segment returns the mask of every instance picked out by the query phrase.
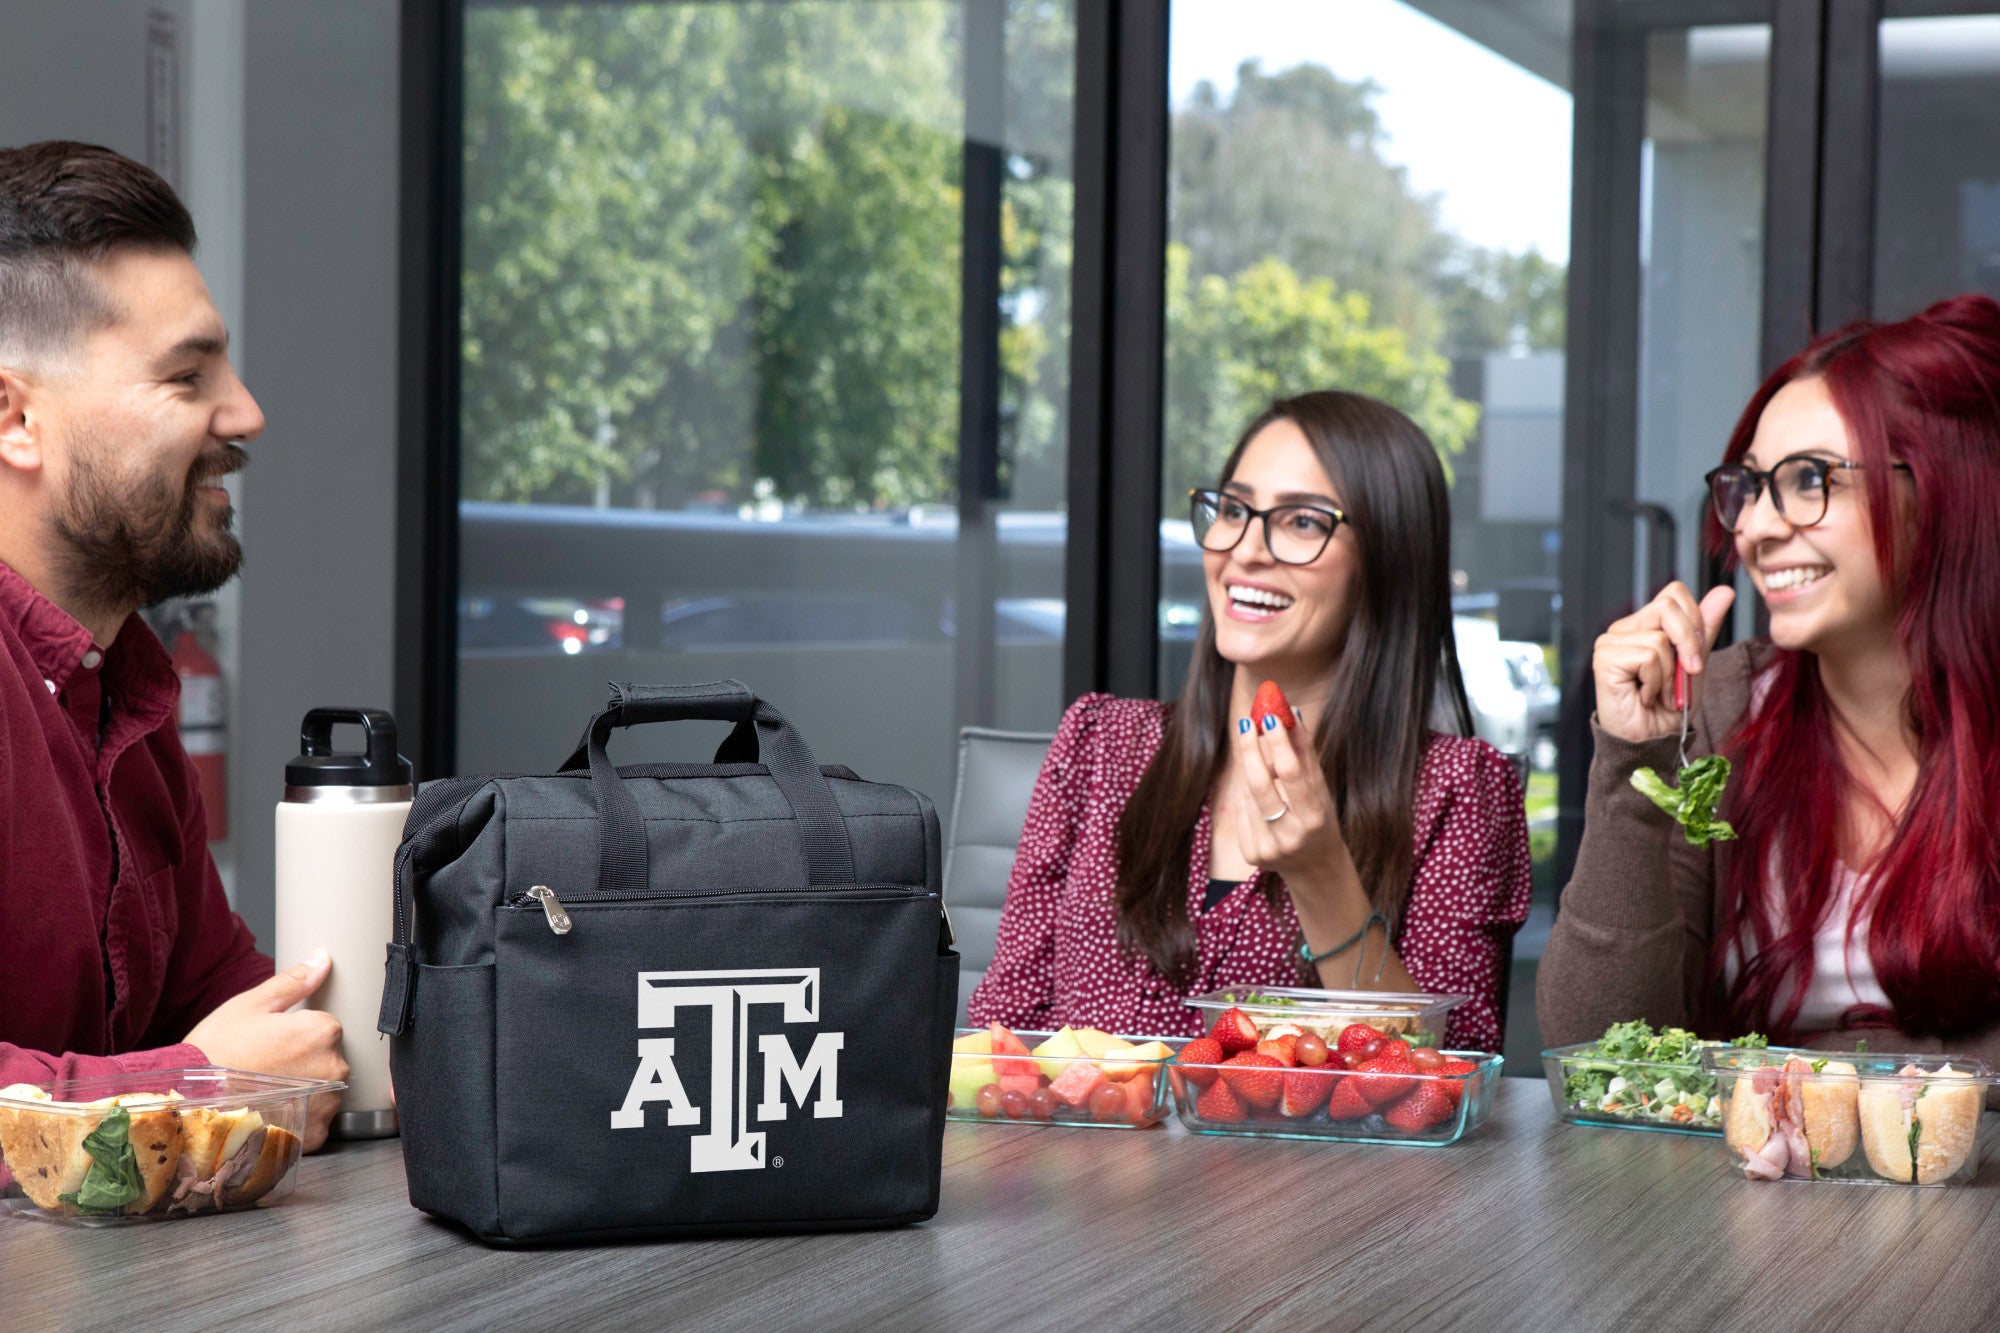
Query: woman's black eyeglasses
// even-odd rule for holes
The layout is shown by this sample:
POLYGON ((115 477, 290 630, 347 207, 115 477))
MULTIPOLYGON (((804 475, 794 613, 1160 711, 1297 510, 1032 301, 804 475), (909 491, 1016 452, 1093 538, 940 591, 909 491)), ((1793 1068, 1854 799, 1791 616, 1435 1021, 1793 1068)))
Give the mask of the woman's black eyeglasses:
POLYGON ((1219 553, 1232 550, 1241 542, 1253 519, 1263 520, 1265 546, 1275 561, 1285 564, 1307 565, 1319 557, 1346 516, 1338 509, 1305 505, 1284 505, 1265 510, 1255 509, 1234 496, 1214 490, 1190 490, 1190 518, 1195 539, 1202 549, 1219 553))
MULTIPOLYGON (((1830 478, 1834 471, 1860 470, 1864 464, 1803 454, 1782 458, 1766 472, 1739 463, 1720 466, 1705 474, 1716 515, 1724 528, 1735 532, 1745 511, 1754 506, 1759 495, 1769 486, 1776 512, 1793 527, 1804 528, 1818 524, 1825 516, 1831 491, 1830 478)), ((1892 463, 1894 469, 1909 471, 1908 464, 1892 463)))

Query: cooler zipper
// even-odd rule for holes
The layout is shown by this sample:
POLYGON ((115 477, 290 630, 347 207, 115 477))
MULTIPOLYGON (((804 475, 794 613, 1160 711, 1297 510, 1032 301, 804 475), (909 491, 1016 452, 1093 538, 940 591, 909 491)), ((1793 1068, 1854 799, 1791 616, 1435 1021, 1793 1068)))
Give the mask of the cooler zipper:
MULTIPOLYGON (((849 900, 853 890, 833 889, 808 886, 790 889, 725 891, 709 894, 590 895, 570 898, 572 903, 605 903, 656 902, 666 900, 697 900, 721 897, 762 898, 774 895, 809 895, 815 899, 849 900)), ((552 934, 560 936, 570 933, 573 928, 573 920, 552 889, 544 885, 536 885, 511 900, 509 906, 519 909, 538 904, 544 913, 552 934)), ((872 898, 889 895, 940 899, 940 913, 944 914, 940 895, 926 890, 888 886, 872 888, 854 886, 872 898)))
POLYGON ((544 911, 551 931, 557 935, 567 935, 573 927, 573 922, 552 890, 546 886, 538 885, 530 888, 517 905, 529 900, 539 901, 544 911))

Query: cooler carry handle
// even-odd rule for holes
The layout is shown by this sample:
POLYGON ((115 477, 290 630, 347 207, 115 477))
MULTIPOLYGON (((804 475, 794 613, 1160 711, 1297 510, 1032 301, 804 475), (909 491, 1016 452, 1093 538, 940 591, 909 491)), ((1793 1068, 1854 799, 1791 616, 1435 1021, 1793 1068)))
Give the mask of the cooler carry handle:
POLYGON ((560 771, 588 766, 600 816, 600 892, 640 896, 650 891, 648 843, 637 804, 613 765, 604 747, 613 728, 683 720, 719 720, 739 723, 731 739, 753 727, 760 756, 791 807, 806 857, 809 884, 846 885, 856 883, 851 843, 834 795, 802 735, 774 706, 760 699, 741 681, 727 680, 690 685, 648 686, 611 682, 608 705, 592 719, 584 736, 560 771))

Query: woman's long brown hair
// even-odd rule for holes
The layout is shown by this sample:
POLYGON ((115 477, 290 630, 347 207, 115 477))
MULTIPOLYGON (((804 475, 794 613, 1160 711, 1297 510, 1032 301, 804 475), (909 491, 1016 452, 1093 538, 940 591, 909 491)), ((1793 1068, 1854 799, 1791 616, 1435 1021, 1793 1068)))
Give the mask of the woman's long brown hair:
MULTIPOLYGON (((1229 482, 1248 443, 1269 424, 1286 419, 1300 428, 1335 487, 1358 547, 1357 601, 1327 697, 1291 700, 1318 720, 1313 735, 1346 842, 1371 902, 1399 929, 1414 867, 1412 808, 1416 780, 1440 683, 1459 731, 1470 734, 1470 711, 1456 655, 1450 603, 1448 494, 1441 464, 1424 431, 1400 411, 1361 394, 1324 390, 1276 401, 1247 426, 1222 469, 1221 485, 1229 482)), ((1169 712, 1161 745, 1119 820, 1116 901, 1120 943, 1181 988, 1193 982, 1196 937, 1189 912, 1191 840, 1203 805, 1225 766, 1234 666, 1217 652, 1211 611, 1205 603, 1196 647, 1178 702, 1169 712)), ((1276 885, 1267 882, 1267 898, 1276 903, 1276 885)))

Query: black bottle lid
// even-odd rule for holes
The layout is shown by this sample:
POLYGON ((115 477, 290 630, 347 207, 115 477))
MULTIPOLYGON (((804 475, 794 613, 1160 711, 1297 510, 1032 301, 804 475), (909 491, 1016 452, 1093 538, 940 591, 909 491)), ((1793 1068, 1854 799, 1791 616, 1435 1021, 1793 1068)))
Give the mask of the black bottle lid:
POLYGON ((408 788, 413 782, 413 769, 409 761, 397 753, 397 729, 392 715, 383 709, 348 707, 322 707, 309 710, 301 724, 301 753, 285 765, 286 788, 364 787, 369 788, 408 788), (332 744, 332 729, 341 723, 361 726, 366 738, 366 749, 360 753, 335 753, 332 744))

